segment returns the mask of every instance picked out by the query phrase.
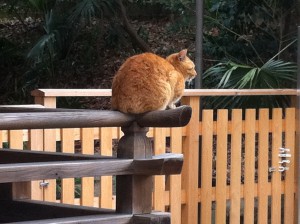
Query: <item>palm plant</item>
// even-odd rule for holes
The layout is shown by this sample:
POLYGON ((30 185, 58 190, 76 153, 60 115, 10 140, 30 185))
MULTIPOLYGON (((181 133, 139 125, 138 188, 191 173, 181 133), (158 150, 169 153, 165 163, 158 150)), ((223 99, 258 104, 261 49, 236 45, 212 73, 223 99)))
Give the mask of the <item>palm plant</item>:
MULTIPOLYGON (((219 63, 205 71, 203 77, 206 85, 214 88, 235 89, 265 89, 269 88, 273 89, 280 88, 295 87, 297 80, 297 67, 295 63, 271 59, 260 67, 238 64, 231 61, 219 63)), ((283 96, 279 97, 275 96, 259 97, 248 97, 244 96, 242 97, 216 97, 210 100, 211 106, 224 108, 225 107, 233 108, 234 107, 270 107, 287 106, 289 103, 288 98, 283 96)))

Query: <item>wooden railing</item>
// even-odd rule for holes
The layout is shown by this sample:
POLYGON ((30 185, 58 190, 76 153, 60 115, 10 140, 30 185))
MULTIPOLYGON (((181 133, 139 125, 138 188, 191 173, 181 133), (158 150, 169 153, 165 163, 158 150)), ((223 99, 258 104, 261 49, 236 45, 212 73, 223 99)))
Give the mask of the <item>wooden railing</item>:
MULTIPOLYGON (((180 174, 183 163, 183 154, 165 153, 157 156, 153 156, 151 141, 146 135, 150 127, 183 127, 189 122, 192 112, 190 107, 184 106, 171 110, 149 112, 143 115, 135 116, 121 113, 117 111, 82 110, 17 107, 0 106, 0 130, 10 129, 14 130, 47 128, 48 129, 59 128, 112 127, 120 127, 124 135, 119 142, 116 156, 83 155, 54 152, 55 153, 37 152, 30 150, 0 149, 0 222, 5 223, 29 221, 31 223, 91 223, 133 224, 150 223, 156 224, 165 223, 170 223, 170 214, 163 212, 152 212, 152 175, 163 175, 180 174), (111 176, 116 175, 116 209, 95 209, 41 202, 37 202, 31 199, 29 195, 19 195, 21 190, 31 190, 21 182, 48 178, 57 179, 82 177, 82 181, 88 181, 95 176, 111 176), (22 208, 21 215, 19 209, 22 208)), ((48 186, 44 182, 41 186, 48 186)))
MULTIPOLYGON (((193 111, 191 120, 187 127, 181 128, 154 128, 149 130, 148 137, 153 138, 154 154, 160 154, 164 152, 184 153, 184 160, 182 175, 166 176, 158 176, 154 178, 153 207, 157 210, 171 210, 173 224, 198 224, 198 206, 200 202, 200 223, 240 223, 240 219, 245 223, 267 223, 267 219, 274 223, 293 223, 295 216, 294 197, 296 189, 295 184, 296 171, 295 160, 297 151, 295 147, 295 108, 254 109, 214 110, 199 109, 200 101, 202 96, 288 95, 292 97, 297 96, 297 91, 293 89, 267 90, 204 90, 186 90, 181 104, 190 105, 193 111), (282 165, 282 158, 278 157, 280 147, 289 148, 291 156, 288 163, 284 164, 290 169, 281 173, 277 168, 282 165), (270 167, 274 167, 275 171, 268 172, 270 167)), ((2 132, 2 142, 7 142, 15 148, 23 148, 23 142, 29 141, 26 146, 35 150, 56 151, 59 144, 62 152, 72 152, 79 148, 82 154, 93 154, 95 145, 99 154, 108 155, 115 153, 112 149, 123 133, 117 128, 105 128, 89 127, 91 128, 73 129, 6 131, 2 132), (43 142, 37 141, 37 136, 43 136, 43 142)), ((98 178, 81 179, 81 185, 80 200, 74 197, 74 193, 78 179, 61 179, 61 191, 56 187, 55 180, 44 180, 50 184, 42 190, 37 183, 32 183, 32 198, 54 201, 59 200, 65 203, 79 203, 83 205, 92 205, 109 208, 114 207, 114 177, 101 177, 101 181, 95 188, 94 181, 98 183, 98 178), (62 197, 55 198, 58 190, 62 197)), ((36 103, 51 108, 56 107, 56 97, 88 97, 97 96, 110 97, 112 90, 70 90, 40 89, 32 92, 36 103)))

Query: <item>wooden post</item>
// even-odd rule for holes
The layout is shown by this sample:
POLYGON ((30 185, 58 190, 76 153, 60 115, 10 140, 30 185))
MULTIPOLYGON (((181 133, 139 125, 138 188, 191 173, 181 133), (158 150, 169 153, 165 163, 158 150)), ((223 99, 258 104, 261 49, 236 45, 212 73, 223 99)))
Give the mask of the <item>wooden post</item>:
MULTIPOLYGON (((122 176, 117 176, 116 181, 117 196, 116 200, 116 209, 118 213, 123 213, 140 214, 151 213, 152 207, 152 176, 148 176, 140 175, 136 176, 132 175, 126 175, 122 176)), ((120 158, 135 158, 133 159, 152 158, 152 149, 150 140, 145 136, 149 129, 139 127, 135 122, 131 126, 127 127, 122 127, 122 131, 124 132, 124 136, 120 139, 118 148, 117 157, 120 158)))
POLYGON ((188 97, 183 97, 183 104, 191 106, 193 111, 189 124, 187 126, 187 137, 184 139, 183 146, 184 161, 182 173, 182 185, 186 192, 186 203, 183 207, 182 214, 182 223, 194 224, 198 224, 198 185, 199 163, 199 115, 200 111, 199 107, 200 103, 200 98, 197 96, 192 96, 188 97))

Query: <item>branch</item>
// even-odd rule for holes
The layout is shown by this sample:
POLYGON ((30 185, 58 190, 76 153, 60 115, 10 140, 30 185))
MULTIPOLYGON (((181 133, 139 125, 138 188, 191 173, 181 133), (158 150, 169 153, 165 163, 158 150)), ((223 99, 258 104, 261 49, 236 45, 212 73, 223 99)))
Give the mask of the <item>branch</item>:
POLYGON ((117 0, 117 3, 119 6, 120 15, 123 22, 123 25, 126 31, 129 35, 134 43, 143 51, 146 52, 152 52, 152 51, 148 44, 138 35, 129 22, 127 15, 126 10, 123 4, 122 0, 117 0))

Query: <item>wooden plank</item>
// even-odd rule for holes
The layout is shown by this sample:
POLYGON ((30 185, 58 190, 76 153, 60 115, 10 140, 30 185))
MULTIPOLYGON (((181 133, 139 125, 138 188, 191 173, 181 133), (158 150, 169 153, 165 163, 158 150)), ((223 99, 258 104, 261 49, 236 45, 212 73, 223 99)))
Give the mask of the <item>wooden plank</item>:
MULTIPOLYGON (((279 152, 279 148, 282 147, 282 109, 280 108, 275 108, 272 112, 272 167, 278 167, 279 162, 280 160, 278 156, 279 152)), ((281 222, 281 184, 280 186, 281 180, 281 173, 276 171, 277 172, 272 172, 272 181, 271 179, 272 187, 272 193, 271 214, 271 220, 272 224, 280 224, 281 222)))
MULTIPOLYGON (((12 130, 19 129, 39 129, 62 128, 91 127, 105 127, 126 126, 130 125, 135 120, 140 126, 147 127, 179 127, 184 126, 189 122, 191 114, 191 108, 188 106, 183 106, 170 110, 166 110, 154 111, 137 116, 122 113, 117 111, 99 110, 83 110, 71 112, 69 108, 65 113, 60 111, 64 109, 58 109, 58 112, 31 112, 1 113, 0 128, 3 130, 8 129, 12 130)), ((38 109, 41 110, 48 110, 46 109, 38 109)))
MULTIPOLYGON (((165 211, 165 207, 164 198, 163 196, 165 191, 165 176, 155 176, 154 179, 153 201, 153 204, 154 210, 163 211, 165 211)), ((161 154, 166 152, 166 144, 165 129, 163 128, 155 128, 154 131, 154 154, 157 155, 161 154)))
MULTIPOLYGON (((43 130, 39 129, 34 129, 36 130, 29 130, 29 147, 31 150, 38 151, 43 151, 44 144, 43 140, 43 130)), ((28 185, 28 188, 30 188, 30 194, 31 194, 30 198, 33 200, 43 200, 44 196, 43 195, 43 190, 40 186, 40 181, 32 181, 29 187, 28 185)), ((20 156, 21 155, 17 156, 20 157, 20 156)))
POLYGON ((295 108, 287 108, 286 111, 286 121, 285 144, 285 148, 290 149, 291 158, 289 158, 290 162, 290 163, 285 165, 290 168, 289 169, 289 170, 285 172, 285 183, 284 204, 284 223, 286 224, 293 223, 295 219, 295 207, 294 209, 295 201, 294 193, 295 191, 295 171, 297 171, 296 167, 295 166, 295 133, 296 129, 295 128, 295 108))
POLYGON ((212 217, 212 170, 213 148, 213 110, 202 110, 202 130, 206 130, 202 136, 202 143, 201 166, 201 219, 201 223, 211 223, 212 217))
POLYGON ((227 143, 228 135, 227 131, 228 127, 228 110, 221 110, 221 109, 217 111, 217 150, 216 173, 217 178, 216 183, 216 223, 221 224, 226 224, 226 197, 227 175, 227 143))
POLYGON ((198 189, 199 167, 199 134, 198 129, 200 110, 200 101, 199 97, 188 97, 190 98, 183 97, 182 104, 191 106, 193 111, 191 119, 187 127, 187 135, 184 141, 183 146, 184 160, 184 164, 182 174, 182 179, 183 187, 186 191, 187 197, 187 202, 183 208, 182 213, 182 222, 185 223, 194 224, 198 223, 198 199, 197 201, 198 193, 198 189))
MULTIPOLYGON (((15 182, 12 184, 13 188, 13 198, 30 198, 30 184, 26 182, 15 182)), ((16 149, 23 150, 23 131, 21 130, 10 130, 8 131, 9 141, 9 147, 16 149)))
MULTIPOLYGON (((112 177, 110 176, 106 176, 104 177, 100 177, 100 184, 101 182, 100 191, 99 204, 101 208, 112 208, 116 206, 114 205, 113 204, 113 194, 112 177)), ((100 128, 100 133, 101 149, 100 154, 106 156, 112 156, 112 128, 100 128)))
POLYGON ((255 170, 255 119, 256 121, 255 112, 257 112, 253 109, 246 109, 245 128, 245 168, 244 177, 245 175, 244 181, 245 179, 244 186, 244 223, 247 224, 254 223, 254 202, 255 170))
POLYGON ((260 109, 259 112, 259 122, 258 151, 258 224, 267 224, 268 222, 268 192, 266 191, 268 184, 268 178, 269 156, 269 109, 260 109))
POLYGON ((10 130, 8 131, 9 137, 9 147, 15 149, 23 149, 23 131, 21 130, 10 130))
MULTIPOLYGON (((94 178, 92 177, 83 177, 81 180, 81 205, 88 206, 93 206, 94 190, 94 178)), ((93 155, 94 153, 94 146, 93 129, 91 128, 82 128, 81 131, 81 141, 82 153, 85 154, 93 155)))
MULTIPOLYGON (((56 135, 55 130, 44 130, 43 143, 44 143, 43 150, 46 151, 52 152, 56 152, 56 135)), ((52 179, 52 180, 47 179, 42 181, 49 183, 49 185, 43 188, 43 200, 54 202, 56 199, 56 180, 52 179)), ((35 103, 38 104, 45 106, 47 108, 56 108, 56 97, 36 97, 35 99, 35 103)), ((42 129, 45 127, 39 127, 42 129)))
POLYGON ((230 224, 240 223, 240 218, 241 196, 241 153, 242 141, 241 143, 242 135, 242 109, 233 109, 232 112, 232 130, 234 130, 231 135, 231 158, 230 181, 230 224))
MULTIPOLYGON (((61 180, 61 202, 67 204, 74 204, 75 184, 74 178, 67 178, 61 180)), ((61 129, 61 142, 62 152, 67 153, 74 153, 74 149, 75 145, 74 140, 74 129, 61 129)))
MULTIPOLYGON (((114 175, 155 175, 180 174, 183 162, 183 155, 167 153, 166 154, 146 159, 110 159, 106 158, 102 159, 92 160, 65 161, 47 162, 22 163, 4 164, 0 164, 0 183, 3 182, 24 181, 42 179, 46 177, 53 178, 80 177, 114 175)), ((5 150, 0 150, 0 153, 5 150)))
MULTIPOLYGON (((244 95, 297 95, 297 89, 185 89, 184 96, 213 96, 220 95, 224 96, 229 95, 229 96, 244 95)), ((47 96, 57 97, 78 96, 76 97, 98 96, 105 96, 103 97, 111 96, 111 89, 38 89, 31 92, 31 95, 37 97, 43 97, 47 96)))
MULTIPOLYGON (((181 179, 181 175, 171 175, 170 178, 170 194, 169 198, 170 202, 169 201, 170 206, 171 218, 171 223, 174 224, 181 224, 181 184, 182 186, 181 179)), ((173 153, 182 153, 182 128, 171 128, 171 141, 170 145, 172 154, 173 153)))

